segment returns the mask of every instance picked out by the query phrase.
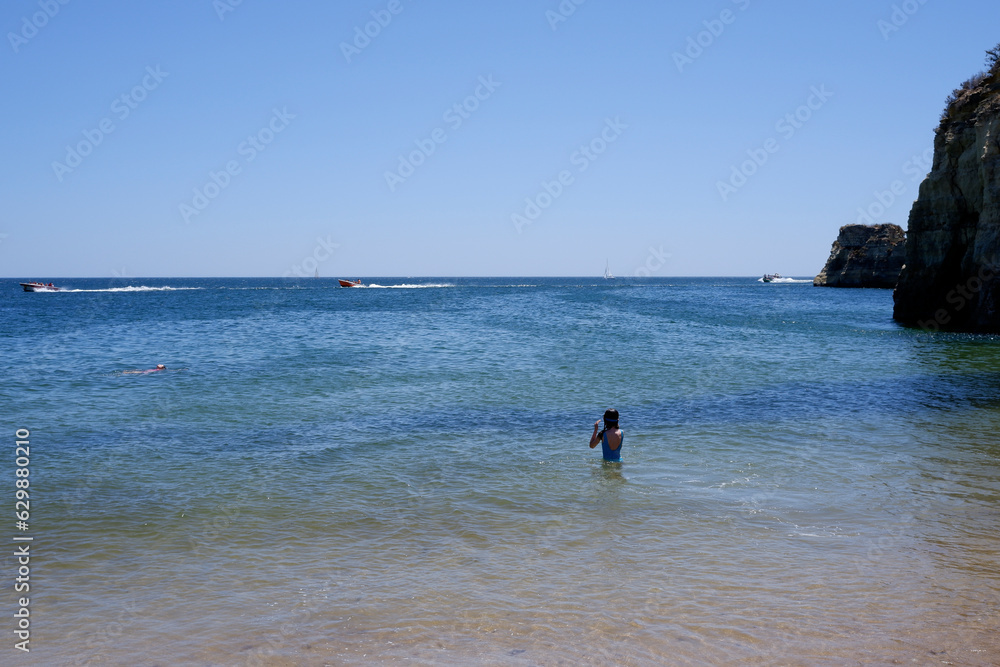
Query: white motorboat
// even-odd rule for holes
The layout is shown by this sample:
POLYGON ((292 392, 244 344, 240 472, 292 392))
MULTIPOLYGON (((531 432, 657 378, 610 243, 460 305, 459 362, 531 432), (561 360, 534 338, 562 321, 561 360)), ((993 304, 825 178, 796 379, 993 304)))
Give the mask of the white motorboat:
POLYGON ((61 289, 55 286, 51 283, 46 284, 38 282, 30 282, 26 283, 19 283, 25 292, 53 292, 58 291, 61 289))

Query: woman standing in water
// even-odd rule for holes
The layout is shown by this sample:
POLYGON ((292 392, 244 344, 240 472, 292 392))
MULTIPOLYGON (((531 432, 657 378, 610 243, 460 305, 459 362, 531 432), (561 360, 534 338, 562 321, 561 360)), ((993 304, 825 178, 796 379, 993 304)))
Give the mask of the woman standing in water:
POLYGON ((623 432, 618 426, 619 414, 616 409, 609 409, 604 414, 604 429, 598 432, 600 420, 595 422, 594 429, 589 445, 592 450, 598 443, 602 443, 603 456, 605 461, 621 461, 621 449, 623 441, 623 432))

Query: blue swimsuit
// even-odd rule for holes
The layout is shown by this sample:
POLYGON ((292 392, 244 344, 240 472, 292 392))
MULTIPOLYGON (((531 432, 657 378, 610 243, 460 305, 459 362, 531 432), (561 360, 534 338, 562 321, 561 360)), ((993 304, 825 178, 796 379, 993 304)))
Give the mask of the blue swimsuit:
POLYGON ((612 450, 609 445, 607 432, 605 432, 602 439, 603 458, 607 461, 621 461, 621 450, 623 445, 624 433, 622 433, 622 440, 617 449, 612 450))

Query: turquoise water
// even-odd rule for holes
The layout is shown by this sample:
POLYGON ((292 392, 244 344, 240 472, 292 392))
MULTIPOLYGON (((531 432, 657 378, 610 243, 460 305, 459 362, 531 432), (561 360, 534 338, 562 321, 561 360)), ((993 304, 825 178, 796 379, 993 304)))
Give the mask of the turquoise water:
MULTIPOLYGON (((10 452, 3 477, 13 506, 15 429, 31 432, 32 650, 24 664, 820 664, 889 663, 993 665, 1000 657, 1000 339, 905 330, 892 323, 890 291, 816 289, 807 284, 763 284, 751 279, 372 279, 384 288, 340 289, 333 280, 139 279, 60 281, 70 292, 27 294, 12 280, 0 281, 0 389, 10 452), (609 406, 619 409, 626 434, 622 465, 604 464, 587 445, 593 423, 609 406), (127 374, 161 362, 166 372, 127 374)), ((5 609, 15 611, 14 559, 6 557, 5 609)))

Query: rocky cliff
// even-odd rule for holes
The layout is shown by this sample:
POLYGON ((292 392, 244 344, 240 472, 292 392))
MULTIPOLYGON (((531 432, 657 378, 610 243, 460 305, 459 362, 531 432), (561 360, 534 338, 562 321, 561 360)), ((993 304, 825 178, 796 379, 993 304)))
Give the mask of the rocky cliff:
POLYGON ((910 213, 907 232, 906 261, 895 292, 894 318, 902 323, 932 330, 943 329, 980 332, 1000 332, 1000 50, 991 51, 990 71, 969 80, 952 94, 935 137, 935 152, 932 170, 920 187, 919 196, 910 213))
POLYGON ((866 287, 891 288, 895 286, 904 261, 905 234, 902 228, 895 224, 865 225, 854 224, 841 227, 839 234, 833 245, 831 254, 822 272, 814 278, 814 286, 841 287, 866 287))

